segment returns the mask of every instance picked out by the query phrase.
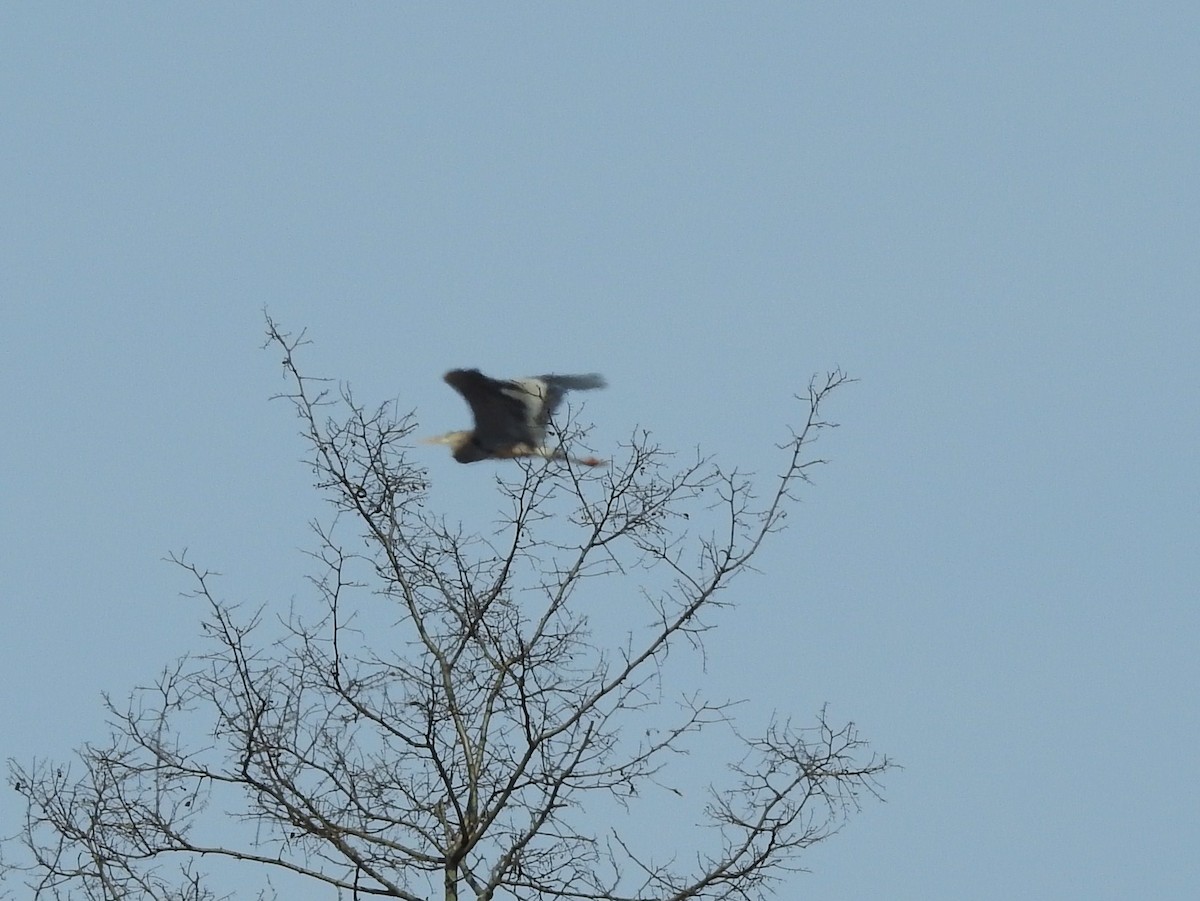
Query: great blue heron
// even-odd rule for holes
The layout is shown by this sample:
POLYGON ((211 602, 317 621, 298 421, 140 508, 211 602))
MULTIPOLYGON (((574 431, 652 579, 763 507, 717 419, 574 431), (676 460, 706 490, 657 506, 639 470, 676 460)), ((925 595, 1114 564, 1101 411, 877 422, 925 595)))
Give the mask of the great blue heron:
POLYGON ((456 460, 463 464, 488 459, 504 459, 522 457, 566 458, 581 465, 602 466, 604 462, 594 457, 576 458, 567 456, 561 449, 545 447, 546 429, 551 416, 568 390, 587 390, 605 387, 606 381, 598 374, 574 375, 546 375, 510 380, 495 380, 484 375, 477 369, 456 369, 445 374, 444 380, 461 394, 470 406, 475 420, 475 430, 453 431, 426 441, 449 445, 456 460))

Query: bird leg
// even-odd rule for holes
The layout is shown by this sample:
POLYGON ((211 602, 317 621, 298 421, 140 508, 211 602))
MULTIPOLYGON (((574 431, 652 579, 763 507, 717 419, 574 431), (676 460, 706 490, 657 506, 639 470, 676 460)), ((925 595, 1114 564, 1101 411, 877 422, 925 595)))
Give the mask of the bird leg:
POLYGON ((525 457, 541 457, 548 460, 567 460, 578 465, 593 467, 604 466, 608 462, 594 456, 582 457, 570 456, 560 448, 536 447, 526 443, 519 443, 496 451, 495 456, 508 458, 525 457))
POLYGON ((593 456, 590 456, 582 458, 572 457, 571 461, 580 465, 591 467, 599 467, 607 465, 607 461, 601 459, 593 456))

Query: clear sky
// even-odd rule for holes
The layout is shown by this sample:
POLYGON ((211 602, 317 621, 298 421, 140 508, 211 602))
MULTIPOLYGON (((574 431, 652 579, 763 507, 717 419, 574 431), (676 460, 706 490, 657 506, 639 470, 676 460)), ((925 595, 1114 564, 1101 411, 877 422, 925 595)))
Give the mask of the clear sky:
MULTIPOLYGON (((1200 4, 1182 2, 413 4, 5 4, 0 11, 0 335, 6 433, 0 444, 1 757, 61 756, 103 733, 101 691, 120 699, 196 643, 200 610, 177 595, 189 585, 161 557, 187 547, 234 598, 282 604, 303 592, 308 519, 321 513, 289 408, 267 398, 284 387, 276 353, 261 351, 263 307, 286 327, 309 330, 308 370, 351 382, 362 400, 398 399, 430 432, 461 426, 467 410, 439 375, 463 364, 499 375, 602 370, 612 387, 587 401, 599 448, 645 426, 664 444, 765 472, 810 374, 840 365, 862 381, 834 396, 825 467, 709 647, 727 692, 809 718, 824 703, 905 767, 886 777, 886 797, 809 855, 779 896, 831 901, 1188 898, 1200 891, 1200 638, 1197 446, 1200 441, 1200 4)), ((494 468, 461 467, 429 448, 435 492, 458 517, 492 520, 494 468)), ((17 825, 12 794, 0 804, 0 833, 17 825)))

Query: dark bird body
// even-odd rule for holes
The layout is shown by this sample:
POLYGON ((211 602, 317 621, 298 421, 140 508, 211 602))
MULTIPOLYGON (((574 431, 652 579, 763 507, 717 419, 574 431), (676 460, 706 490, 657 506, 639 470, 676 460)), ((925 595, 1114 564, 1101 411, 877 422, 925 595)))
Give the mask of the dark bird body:
MULTIPOLYGON (((475 423, 474 430, 453 432, 428 440, 452 446, 454 459, 463 464, 482 460, 540 456, 550 459, 566 457, 560 449, 550 449, 545 446, 546 430, 552 415, 569 390, 590 390, 605 387, 605 380, 598 374, 574 375, 551 374, 510 380, 495 380, 475 369, 456 369, 445 374, 444 380, 462 395, 471 408, 475 423)), ((591 466, 601 465, 603 461, 589 458, 571 458, 573 462, 591 466)))

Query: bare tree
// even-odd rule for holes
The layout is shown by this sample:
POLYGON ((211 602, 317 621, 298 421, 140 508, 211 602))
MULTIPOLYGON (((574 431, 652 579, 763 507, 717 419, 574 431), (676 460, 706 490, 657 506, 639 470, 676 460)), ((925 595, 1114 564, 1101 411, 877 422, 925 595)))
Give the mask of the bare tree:
MULTIPOLYGON (((504 463, 494 478, 505 510, 494 529, 470 533, 429 511, 427 474, 409 456, 413 420, 386 406, 364 409, 345 388, 303 375, 294 356, 304 342, 268 323, 268 346, 284 354, 283 366, 320 488, 337 511, 318 524, 311 608, 247 610, 220 598, 211 573, 177 555, 205 609, 205 649, 175 663, 123 705, 108 701, 112 732, 105 744, 84 746, 72 765, 10 763, 10 786, 25 802, 24 829, 8 843, 13 869, 39 898, 207 899, 219 896, 203 867, 218 859, 241 862, 240 886, 258 879, 257 897, 275 896, 274 879, 324 885, 337 898, 603 899, 610 901, 764 898, 807 848, 838 829, 889 762, 867 751, 853 724, 834 725, 823 712, 805 729, 777 719, 753 736, 734 723, 732 701, 672 689, 674 665, 701 654, 727 587, 781 527, 795 490, 815 464, 808 447, 825 427, 820 406, 847 378, 839 371, 809 385, 804 419, 781 447, 782 470, 759 499, 747 478, 703 458, 681 465, 639 432, 607 470, 584 470, 567 461, 504 463), (724 734, 734 754, 684 820, 646 829, 666 803, 686 806, 666 778, 699 732, 724 734)), ((578 443, 586 436, 571 427, 556 439, 578 443)))

